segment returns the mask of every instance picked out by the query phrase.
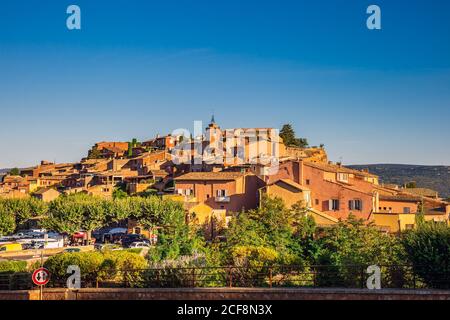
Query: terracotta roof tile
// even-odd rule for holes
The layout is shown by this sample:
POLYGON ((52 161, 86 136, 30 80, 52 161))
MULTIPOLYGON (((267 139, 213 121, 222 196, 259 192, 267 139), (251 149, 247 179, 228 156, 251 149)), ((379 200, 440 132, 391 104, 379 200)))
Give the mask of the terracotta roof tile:
POLYGON ((244 176, 245 174, 238 172, 226 171, 228 172, 191 172, 180 176, 175 178, 176 181, 193 180, 235 180, 239 178, 244 176))

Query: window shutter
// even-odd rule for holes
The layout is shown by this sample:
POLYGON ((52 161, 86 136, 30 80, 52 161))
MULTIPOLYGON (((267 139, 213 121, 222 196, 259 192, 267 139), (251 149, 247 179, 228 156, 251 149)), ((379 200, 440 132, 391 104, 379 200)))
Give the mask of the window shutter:
POLYGON ((328 202, 328 210, 331 211, 333 207, 333 200, 330 199, 328 202))

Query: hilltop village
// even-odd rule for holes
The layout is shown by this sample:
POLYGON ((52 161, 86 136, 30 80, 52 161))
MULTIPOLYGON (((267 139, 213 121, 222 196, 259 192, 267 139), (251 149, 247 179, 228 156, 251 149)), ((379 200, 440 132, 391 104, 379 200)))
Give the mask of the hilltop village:
MULTIPOLYGON (((367 223, 372 222, 382 230, 393 233, 414 228, 417 214, 421 212, 426 220, 449 222, 450 204, 442 199, 435 193, 419 188, 402 188, 398 186, 381 184, 378 177, 365 170, 354 170, 329 160, 324 147, 302 147, 289 145, 281 138, 271 139, 270 134, 265 136, 266 143, 257 147, 251 144, 262 142, 246 139, 243 146, 244 156, 238 158, 237 147, 232 147, 235 151, 226 156, 232 160, 223 163, 198 159, 195 145, 207 147, 214 143, 215 148, 224 149, 223 145, 215 143, 218 138, 224 138, 225 133, 213 119, 203 135, 195 138, 178 135, 158 136, 147 141, 139 142, 135 139, 131 142, 98 142, 89 151, 87 157, 76 163, 55 163, 43 161, 35 167, 18 169, 0 178, 0 198, 20 198, 33 197, 49 202, 64 194, 83 193, 95 196, 111 198, 118 192, 141 196, 158 195, 183 202, 187 219, 192 223, 203 224, 213 220, 221 221, 226 225, 235 214, 242 211, 257 208, 263 195, 281 198, 288 207, 301 204, 319 225, 327 226, 335 224, 341 219, 345 220, 351 214, 367 223), (257 159, 261 159, 277 150, 276 167, 248 157, 245 152, 255 147, 257 159), (180 163, 174 159, 174 154, 189 160, 180 163), (190 151, 187 156, 182 153, 190 151)), ((231 129, 257 132, 275 133, 274 128, 251 128, 247 129, 231 129)))

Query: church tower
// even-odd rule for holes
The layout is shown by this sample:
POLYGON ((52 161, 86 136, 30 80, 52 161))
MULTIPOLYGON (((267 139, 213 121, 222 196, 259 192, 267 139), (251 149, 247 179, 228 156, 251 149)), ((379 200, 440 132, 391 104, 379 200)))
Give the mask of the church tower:
POLYGON ((218 142, 219 141, 221 141, 221 137, 222 133, 220 127, 216 124, 214 116, 214 114, 213 113, 210 123, 206 129, 206 138, 210 143, 212 145, 218 142))

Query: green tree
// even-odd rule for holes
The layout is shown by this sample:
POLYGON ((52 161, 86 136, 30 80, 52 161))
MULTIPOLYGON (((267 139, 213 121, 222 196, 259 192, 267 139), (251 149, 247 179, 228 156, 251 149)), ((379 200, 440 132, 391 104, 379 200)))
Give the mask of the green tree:
POLYGON ((17 167, 12 169, 7 173, 12 176, 16 176, 20 175, 20 171, 17 167))
MULTIPOLYGON (((227 239, 227 249, 231 258, 234 247, 258 247, 274 249, 278 253, 277 258, 277 263, 284 264, 301 264, 306 257, 306 253, 305 238, 311 237, 310 231, 314 230, 314 225, 308 225, 309 218, 305 216, 300 204, 293 209, 286 208, 283 202, 280 198, 271 198, 264 196, 261 200, 261 204, 259 208, 248 212, 241 212, 231 222, 225 234, 227 239), (305 229, 307 225, 310 230, 305 229)), ((228 261, 228 263, 233 263, 233 261, 228 261)))
POLYGON ((329 266, 320 270, 318 277, 319 284, 332 286, 336 285, 345 286, 359 286, 362 282, 361 275, 367 266, 374 264, 380 265, 403 264, 403 248, 398 240, 395 236, 383 233, 373 225, 365 225, 362 220, 356 218, 350 214, 347 221, 341 221, 337 224, 324 230, 318 240, 318 248, 316 264, 329 266))
POLYGON ((113 199, 122 199, 128 197, 128 194, 123 188, 119 187, 115 187, 112 194, 113 199))
POLYGON ((16 227, 15 218, 14 214, 5 206, 2 203, 2 201, 0 201, 0 236, 8 235, 14 231, 16 227))
POLYGON ((151 196, 147 198, 143 198, 141 205, 140 215, 136 218, 142 225, 148 228, 158 227, 158 245, 154 253, 152 253, 152 257, 158 259, 173 259, 181 255, 189 255, 202 248, 202 241, 199 237, 196 229, 189 227, 186 223, 186 216, 185 211, 181 202, 173 201, 169 199, 162 199, 155 196, 151 196))
POLYGON ((42 223, 43 226, 50 230, 71 234, 80 230, 86 230, 90 238, 90 232, 105 225, 107 214, 106 209, 109 208, 107 201, 99 197, 95 197, 80 193, 80 194, 69 195, 60 197, 51 202, 49 206, 48 215, 42 223))
POLYGON ((90 151, 89 149, 88 155, 88 159, 100 159, 101 157, 101 152, 95 147, 93 147, 90 151))
POLYGON ((405 188, 416 188, 417 186, 416 182, 414 181, 410 181, 412 182, 409 182, 405 184, 405 188))
POLYGON ((29 219, 33 217, 37 217, 45 215, 48 209, 47 204, 40 200, 33 198, 27 198, 25 199, 8 199, 0 200, 7 211, 8 210, 15 218, 15 222, 18 227, 23 226, 29 219))
POLYGON ((402 235, 401 240, 405 250, 407 259, 413 266, 414 272, 422 278, 429 287, 434 288, 439 288, 450 289, 450 282, 448 276, 450 273, 450 228, 445 223, 433 222, 426 222, 417 226, 416 230, 409 230, 402 235))
POLYGON ((307 139, 303 138, 297 138, 291 124, 285 124, 280 131, 280 136, 283 140, 283 141, 286 146, 290 146, 303 148, 308 147, 308 144, 307 139))

